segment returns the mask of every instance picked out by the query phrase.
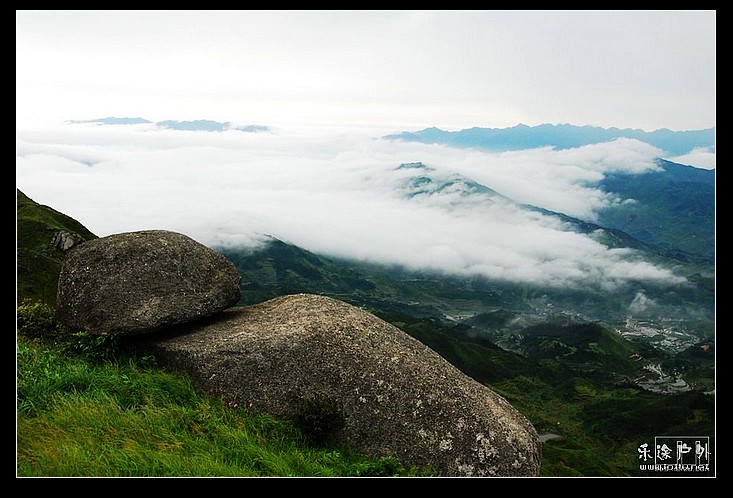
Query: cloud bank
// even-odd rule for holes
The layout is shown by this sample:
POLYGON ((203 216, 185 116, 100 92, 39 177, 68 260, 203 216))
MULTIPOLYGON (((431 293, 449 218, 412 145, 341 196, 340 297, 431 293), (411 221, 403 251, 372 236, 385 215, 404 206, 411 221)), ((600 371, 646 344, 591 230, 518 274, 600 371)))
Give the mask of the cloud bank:
POLYGON ((606 173, 624 171, 632 174, 654 169, 657 149, 631 139, 560 151, 541 149, 493 154, 425 144, 393 142, 355 134, 279 130, 265 134, 245 134, 229 131, 213 134, 161 129, 144 124, 119 127, 72 125, 41 131, 16 133, 16 185, 32 199, 74 217, 99 236, 152 228, 180 231, 210 246, 256 245, 264 233, 320 253, 460 275, 484 276, 493 279, 549 286, 610 289, 635 281, 664 285, 682 282, 673 273, 643 260, 631 250, 607 248, 589 236, 574 233, 558 219, 523 209, 519 204, 530 204, 592 221, 597 210, 622 200, 610 196, 593 187, 606 173), (421 162, 425 168, 400 168, 400 164, 421 162))
POLYGON ((684 155, 669 158, 670 161, 687 165, 693 165, 696 167, 707 169, 715 169, 716 159, 715 147, 709 148, 696 148, 684 155))

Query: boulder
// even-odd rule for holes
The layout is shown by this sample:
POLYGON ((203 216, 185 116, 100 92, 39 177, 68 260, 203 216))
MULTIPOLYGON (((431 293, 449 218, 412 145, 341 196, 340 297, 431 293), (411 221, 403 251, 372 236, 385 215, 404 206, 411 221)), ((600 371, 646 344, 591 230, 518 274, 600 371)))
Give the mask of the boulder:
POLYGON ((307 434, 318 437, 321 442, 349 447, 374 457, 392 455, 408 466, 430 467, 441 476, 537 476, 539 471, 541 447, 535 427, 503 398, 458 370, 435 352, 392 325, 359 308, 329 297, 300 294, 276 298, 258 305, 232 308, 205 322, 144 338, 163 365, 191 376, 199 391, 221 398, 231 406, 248 407, 298 422, 307 434))
POLYGON ((83 242, 70 248, 64 259, 59 277, 57 300, 57 319, 69 327, 88 331, 94 334, 132 335, 153 332, 168 326, 180 324, 211 316, 237 303, 240 297, 240 276, 234 265, 220 254, 185 235, 171 231, 152 230, 118 234, 83 242))

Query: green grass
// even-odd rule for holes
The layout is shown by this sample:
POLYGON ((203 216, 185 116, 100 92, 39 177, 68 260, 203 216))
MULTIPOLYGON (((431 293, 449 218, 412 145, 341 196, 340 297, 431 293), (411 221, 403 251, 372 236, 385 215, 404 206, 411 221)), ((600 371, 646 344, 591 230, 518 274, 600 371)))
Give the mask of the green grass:
POLYGON ((19 331, 17 342, 17 476, 24 477, 210 476, 331 477, 366 476, 417 476, 430 474, 404 468, 394 457, 368 458, 345 448, 313 446, 293 423, 197 394, 188 377, 158 369, 149 357, 118 353, 109 347, 107 358, 83 354, 91 348, 78 345, 91 338, 77 334, 60 341, 59 326, 51 327, 48 337, 38 338, 41 323, 53 323, 48 315, 50 307, 26 305, 19 307, 19 331))

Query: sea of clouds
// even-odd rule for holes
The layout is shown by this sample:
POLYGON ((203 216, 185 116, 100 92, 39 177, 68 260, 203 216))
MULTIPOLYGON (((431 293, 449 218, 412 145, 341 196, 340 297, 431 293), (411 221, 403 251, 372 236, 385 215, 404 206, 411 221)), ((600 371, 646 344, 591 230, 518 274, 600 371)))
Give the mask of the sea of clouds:
POLYGON ((16 132, 16 186, 32 199, 71 216, 100 236, 146 229, 164 229, 182 232, 209 246, 257 246, 267 234, 317 253, 460 275, 476 275, 501 280, 542 285, 610 289, 636 280, 656 285, 675 285, 683 281, 670 270, 654 265, 630 250, 606 248, 591 235, 578 234, 556 218, 520 207, 528 204, 593 222, 601 209, 630 200, 607 194, 596 186, 605 175, 614 172, 632 175, 654 170, 660 151, 647 144, 627 139, 566 150, 547 148, 497 153, 386 140, 372 134, 337 129, 301 130, 275 129, 254 134, 240 131, 203 132, 162 129, 151 124, 106 126, 68 123, 58 127, 16 132), (437 182, 460 178, 494 189, 496 195, 464 191, 460 187, 416 194, 410 190, 411 180, 420 173, 437 182), (399 165, 416 161, 425 165, 425 172, 399 165))

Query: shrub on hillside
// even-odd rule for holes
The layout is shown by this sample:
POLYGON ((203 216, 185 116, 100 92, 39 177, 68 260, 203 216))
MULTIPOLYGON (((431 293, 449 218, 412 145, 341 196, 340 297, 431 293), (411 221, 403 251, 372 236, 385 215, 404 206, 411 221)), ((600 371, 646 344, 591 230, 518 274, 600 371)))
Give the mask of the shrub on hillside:
POLYGON ((35 301, 25 300, 17 308, 16 323, 17 333, 32 339, 52 340, 57 341, 69 333, 64 326, 56 321, 53 309, 47 304, 35 301))

